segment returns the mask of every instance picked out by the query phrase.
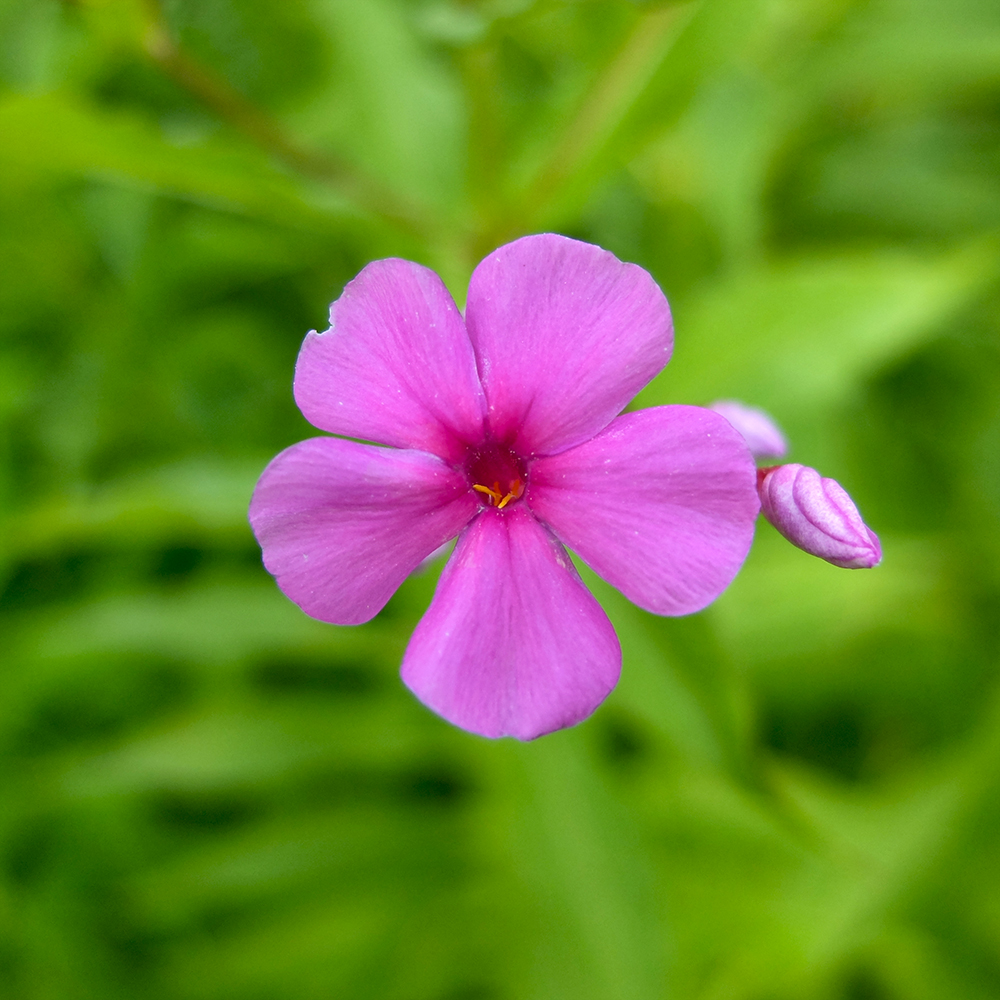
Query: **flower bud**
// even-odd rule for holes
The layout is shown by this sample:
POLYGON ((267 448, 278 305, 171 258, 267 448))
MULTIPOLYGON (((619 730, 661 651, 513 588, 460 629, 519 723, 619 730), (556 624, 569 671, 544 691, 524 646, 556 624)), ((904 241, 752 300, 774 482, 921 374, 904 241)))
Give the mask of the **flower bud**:
POLYGON ((882 554, 878 537, 866 526, 850 496, 835 480, 821 477, 816 470, 796 463, 758 470, 758 490, 764 515, 784 537, 805 551, 842 568, 872 568, 881 561, 882 554))
POLYGON ((712 403, 709 408, 725 417, 744 438, 754 458, 772 457, 779 458, 784 457, 787 452, 787 444, 784 436, 771 417, 762 410, 750 407, 733 400, 723 400, 712 403))

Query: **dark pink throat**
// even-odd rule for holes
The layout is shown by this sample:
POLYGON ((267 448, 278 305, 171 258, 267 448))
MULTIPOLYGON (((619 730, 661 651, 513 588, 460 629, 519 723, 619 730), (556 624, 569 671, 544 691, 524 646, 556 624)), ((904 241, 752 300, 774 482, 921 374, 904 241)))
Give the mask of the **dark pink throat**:
POLYGON ((520 500, 527 483, 527 471, 524 463, 506 447, 491 440, 476 448, 470 450, 466 466, 471 488, 476 491, 483 505, 503 509, 520 500))

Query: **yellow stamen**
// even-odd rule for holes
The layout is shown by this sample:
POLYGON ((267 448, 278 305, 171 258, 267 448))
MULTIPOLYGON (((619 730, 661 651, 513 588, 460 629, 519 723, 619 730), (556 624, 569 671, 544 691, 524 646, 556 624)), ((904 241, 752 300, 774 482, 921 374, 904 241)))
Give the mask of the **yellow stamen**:
POLYGON ((477 484, 473 484, 472 488, 477 491, 489 496, 491 500, 491 503, 495 505, 501 501, 501 495, 498 489, 492 489, 483 485, 477 484))
POLYGON ((490 503, 498 509, 502 509, 513 500, 519 499, 523 493, 523 485, 519 479, 515 479, 511 485, 511 490, 504 496, 500 493, 499 482, 495 482, 493 489, 480 484, 473 484, 472 489, 490 497, 490 503))
POLYGON ((512 490, 506 494, 500 502, 496 504, 498 509, 503 509, 511 500, 519 499, 523 492, 523 487, 519 479, 515 479, 512 484, 512 490))

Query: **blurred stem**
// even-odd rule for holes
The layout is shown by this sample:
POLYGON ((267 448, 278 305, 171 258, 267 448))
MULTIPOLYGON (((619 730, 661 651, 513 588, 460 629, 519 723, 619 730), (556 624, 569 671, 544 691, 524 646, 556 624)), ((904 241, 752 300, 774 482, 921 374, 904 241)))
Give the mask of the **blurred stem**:
POLYGON ((302 147, 289 136, 278 121, 248 100, 227 82, 180 47, 170 33, 164 21, 158 0, 146 0, 144 5, 147 21, 142 42, 145 52, 170 78, 220 118, 255 144, 302 175, 331 187, 363 211, 418 236, 426 235, 427 223, 415 207, 404 202, 394 193, 371 179, 358 174, 349 164, 334 155, 302 147))
POLYGON ((689 11, 689 4, 656 7, 641 15, 628 38, 585 96, 577 111, 552 147, 552 151, 523 192, 514 199, 515 208, 506 204, 493 222, 479 237, 478 251, 487 251, 514 236, 533 228, 532 223, 541 216, 571 178, 593 160, 610 139, 626 114, 646 88, 666 54, 668 37, 680 18, 689 11))
POLYGON ((538 210, 560 189, 567 179, 589 160, 609 138, 627 110, 642 92, 652 76, 662 57, 662 42, 677 19, 680 7, 670 6, 652 10, 642 16, 619 52, 596 82, 527 192, 528 210, 538 210))

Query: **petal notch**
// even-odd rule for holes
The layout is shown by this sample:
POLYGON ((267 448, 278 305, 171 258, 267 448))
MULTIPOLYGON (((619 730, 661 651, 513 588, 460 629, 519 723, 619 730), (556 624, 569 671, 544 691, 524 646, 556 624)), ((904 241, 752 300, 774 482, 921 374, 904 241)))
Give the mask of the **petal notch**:
POLYGON ((306 420, 324 431, 402 448, 425 450, 453 462, 461 460, 466 445, 481 438, 485 405, 472 347, 457 307, 440 278, 433 271, 407 260, 389 259, 369 263, 330 307, 330 329, 323 333, 310 332, 303 345, 295 368, 294 397, 306 420))

